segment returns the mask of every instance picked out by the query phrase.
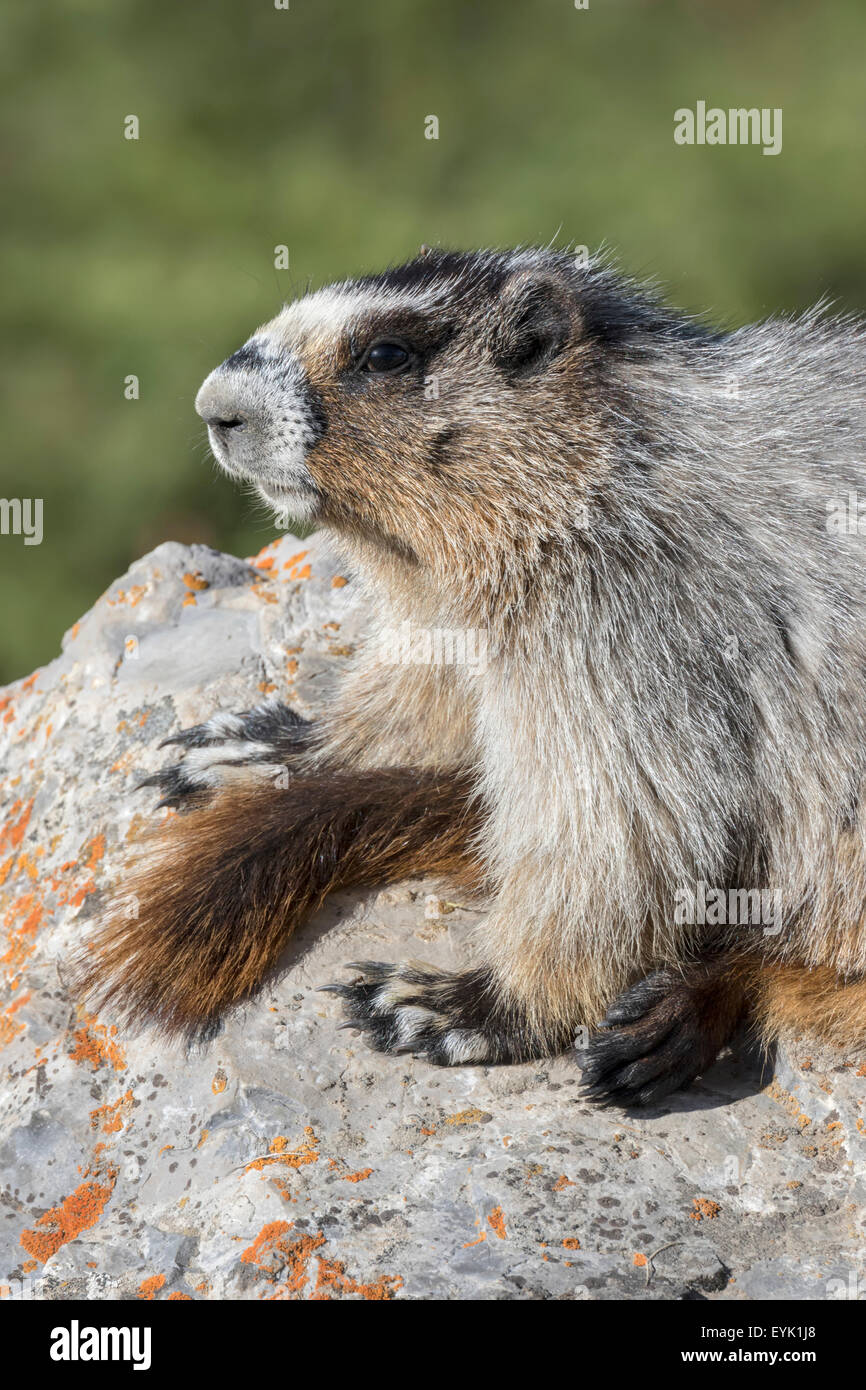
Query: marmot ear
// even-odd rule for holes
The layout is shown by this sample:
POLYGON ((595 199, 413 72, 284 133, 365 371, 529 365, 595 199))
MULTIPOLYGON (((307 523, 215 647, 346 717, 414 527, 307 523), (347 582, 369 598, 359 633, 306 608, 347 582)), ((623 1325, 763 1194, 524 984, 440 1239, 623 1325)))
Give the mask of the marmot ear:
POLYGON ((501 288, 498 309, 498 320, 493 331, 492 353, 494 361, 507 372, 527 375, 544 369, 573 338, 579 322, 579 310, 574 296, 566 283, 550 273, 526 269, 514 273, 501 288))

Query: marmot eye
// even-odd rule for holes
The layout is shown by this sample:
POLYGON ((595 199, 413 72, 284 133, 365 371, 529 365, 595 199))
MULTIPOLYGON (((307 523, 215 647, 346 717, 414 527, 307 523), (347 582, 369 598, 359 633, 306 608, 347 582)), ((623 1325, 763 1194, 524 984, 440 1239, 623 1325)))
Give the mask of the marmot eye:
POLYGON ((411 354, 404 344, 394 341, 383 341, 375 344, 368 350, 362 364, 369 371, 378 373, 393 372, 401 369, 409 363, 411 354))

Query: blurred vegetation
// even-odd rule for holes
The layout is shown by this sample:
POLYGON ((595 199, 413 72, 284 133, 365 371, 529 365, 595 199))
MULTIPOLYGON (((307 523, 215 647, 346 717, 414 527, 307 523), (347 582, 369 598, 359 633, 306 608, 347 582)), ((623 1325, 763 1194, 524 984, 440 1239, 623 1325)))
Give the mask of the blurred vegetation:
POLYGON ((0 18, 3 120, 0 148, 5 185, 3 385, 6 393, 0 497, 44 497, 44 542, 27 548, 19 537, 0 537, 0 681, 18 677, 56 654, 61 634, 136 557, 162 540, 203 541, 242 554, 256 551, 272 534, 270 521, 209 462, 191 402, 203 375, 300 289, 413 255, 421 241, 466 246, 559 240, 615 247, 628 268, 661 278, 675 300, 732 322, 806 304, 825 292, 856 308, 866 306, 866 258, 863 253, 866 7, 858 0, 819 5, 812 0, 592 0, 584 12, 563 0, 297 0, 281 11, 269 0, 73 0, 36 6, 12 1, 0 18), (680 148, 673 143, 673 111, 701 99, 718 106, 783 107, 783 151, 774 159, 754 148, 680 148), (291 272, 274 270, 274 246, 290 247, 291 272), (140 140, 123 139, 124 117, 140 117, 140 140), (140 377, 140 400, 124 400, 124 377, 140 377), (424 116, 440 118, 440 140, 424 139, 424 116))

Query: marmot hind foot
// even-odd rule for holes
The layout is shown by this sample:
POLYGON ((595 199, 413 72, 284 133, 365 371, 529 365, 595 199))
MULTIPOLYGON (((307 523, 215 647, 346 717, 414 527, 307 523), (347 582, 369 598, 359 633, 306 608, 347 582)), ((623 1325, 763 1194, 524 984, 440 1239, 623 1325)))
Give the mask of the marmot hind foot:
POLYGON ((598 1103, 626 1108, 656 1104, 670 1094, 687 1086, 712 1066, 725 1043, 730 1039, 746 1008, 735 979, 723 982, 723 961, 689 968, 683 973, 667 969, 655 971, 621 994, 613 1003, 581 1059, 583 1096, 598 1103))

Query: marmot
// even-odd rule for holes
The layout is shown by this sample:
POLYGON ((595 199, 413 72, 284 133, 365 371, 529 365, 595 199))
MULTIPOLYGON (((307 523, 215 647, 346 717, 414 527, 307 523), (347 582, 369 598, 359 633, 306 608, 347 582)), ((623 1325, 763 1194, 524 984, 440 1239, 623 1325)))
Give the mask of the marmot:
POLYGON ((747 1019, 765 1039, 804 1029, 842 1046, 866 1040, 866 806, 866 570, 858 522, 837 524, 864 479, 866 368, 863 320, 815 310, 723 333, 674 310, 603 261, 542 249, 460 253, 425 249, 408 264, 316 291, 287 306, 207 378, 195 401, 219 464, 282 512, 329 529, 376 598, 381 625, 484 631, 490 653, 483 673, 456 665, 385 665, 374 634, 326 717, 311 725, 280 703, 215 718, 174 738, 183 760, 148 780, 190 813, 169 820, 129 886, 142 904, 137 920, 117 910, 99 931, 86 982, 107 1002, 170 1033, 198 1036, 259 987, 295 927, 333 888, 431 874, 491 895, 475 967, 451 974, 421 964, 352 966, 354 980, 332 987, 375 1046, 445 1064, 520 1061, 568 1050, 581 1024, 595 1030, 583 1055, 585 1094, 621 1105, 650 1103, 699 1076, 747 1019))

